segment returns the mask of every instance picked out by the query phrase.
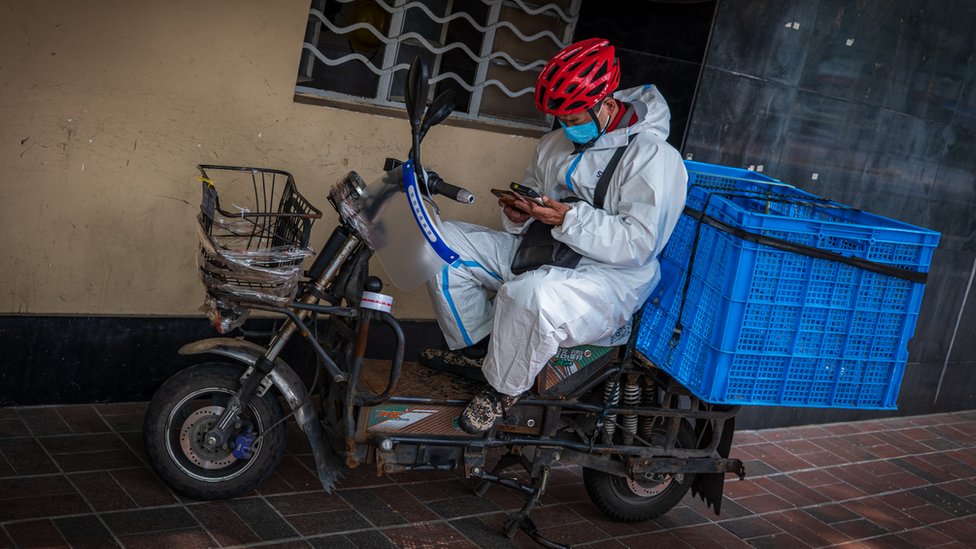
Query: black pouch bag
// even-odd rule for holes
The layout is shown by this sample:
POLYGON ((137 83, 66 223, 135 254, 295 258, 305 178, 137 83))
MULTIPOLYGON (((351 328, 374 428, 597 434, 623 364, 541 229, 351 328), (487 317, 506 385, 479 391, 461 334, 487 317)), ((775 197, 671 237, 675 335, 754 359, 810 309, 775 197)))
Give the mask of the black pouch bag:
POLYGON ((583 256, 567 245, 554 239, 550 232, 553 226, 535 220, 521 236, 521 241, 512 261, 511 270, 516 275, 539 268, 544 265, 549 265, 574 269, 583 256))
MULTIPOLYGON (((512 261, 511 268, 512 273, 516 275, 533 270, 545 265, 574 269, 583 256, 564 243, 555 240, 551 233, 553 226, 535 220, 521 236, 521 240, 512 261)), ((627 146, 625 145, 618 148, 601 175, 596 187, 594 195, 594 206, 602 209, 609 181, 627 146)), ((580 199, 569 199, 564 202, 578 201, 580 199)), ((633 134, 628 141, 628 145, 634 139, 633 134)))

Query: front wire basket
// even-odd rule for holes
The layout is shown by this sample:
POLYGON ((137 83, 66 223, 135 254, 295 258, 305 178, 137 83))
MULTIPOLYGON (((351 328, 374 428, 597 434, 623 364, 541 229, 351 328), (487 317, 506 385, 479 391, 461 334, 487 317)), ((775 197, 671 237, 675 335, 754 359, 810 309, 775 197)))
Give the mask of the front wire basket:
POLYGON ((199 261, 200 275, 209 296, 204 307, 219 332, 224 333, 242 324, 247 316, 247 310, 240 302, 257 302, 279 306, 285 305, 293 298, 302 274, 302 261, 314 252, 308 245, 312 224, 323 215, 298 192, 292 175, 285 171, 263 168, 208 165, 199 165, 202 197, 198 226, 200 244, 199 261))

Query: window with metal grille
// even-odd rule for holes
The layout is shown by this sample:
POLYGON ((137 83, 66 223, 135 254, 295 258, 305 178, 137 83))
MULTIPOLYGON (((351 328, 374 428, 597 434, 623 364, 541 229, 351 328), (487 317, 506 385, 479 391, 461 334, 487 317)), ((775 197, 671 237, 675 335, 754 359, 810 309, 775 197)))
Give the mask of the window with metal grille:
POLYGON ((431 70, 431 98, 447 89, 454 89, 457 99, 457 108, 452 118, 513 128, 544 130, 551 128, 552 119, 535 110, 533 96, 536 77, 550 57, 571 42, 578 15, 580 0, 552 0, 547 3, 528 3, 521 0, 312 0, 295 93, 301 97, 313 96, 351 105, 402 107, 406 73, 415 56, 422 55, 431 70))

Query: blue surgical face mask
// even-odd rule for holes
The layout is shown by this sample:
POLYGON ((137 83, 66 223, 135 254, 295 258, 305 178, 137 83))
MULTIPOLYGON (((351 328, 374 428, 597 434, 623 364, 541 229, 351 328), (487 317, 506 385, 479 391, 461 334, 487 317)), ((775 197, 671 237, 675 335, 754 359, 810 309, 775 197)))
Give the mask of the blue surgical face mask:
POLYGON ((590 122, 574 126, 567 126, 561 120, 559 122, 567 138, 572 142, 579 144, 584 144, 596 139, 600 133, 596 123, 591 120, 590 122))
MULTIPOLYGON (((594 140, 600 136, 601 132, 596 122, 592 120, 586 123, 573 126, 568 126, 560 120, 558 120, 566 136, 571 142, 579 144, 585 144, 594 140)), ((595 114, 598 120, 604 106, 601 103, 600 111, 595 114)))

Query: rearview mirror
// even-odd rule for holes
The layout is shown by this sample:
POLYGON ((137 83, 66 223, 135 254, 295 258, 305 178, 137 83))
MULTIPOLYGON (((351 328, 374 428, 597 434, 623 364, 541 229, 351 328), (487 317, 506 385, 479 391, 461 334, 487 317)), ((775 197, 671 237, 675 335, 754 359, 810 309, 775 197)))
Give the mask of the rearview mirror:
POLYGON ((452 113, 455 107, 455 92, 451 88, 443 92, 436 97, 428 110, 421 126, 421 135, 425 134, 429 128, 440 123, 452 113))
POLYGON ((405 93, 405 100, 409 118, 412 129, 415 133, 419 132, 420 125, 424 115, 427 98, 428 88, 428 70, 426 64, 419 55, 414 60, 408 72, 405 93))

